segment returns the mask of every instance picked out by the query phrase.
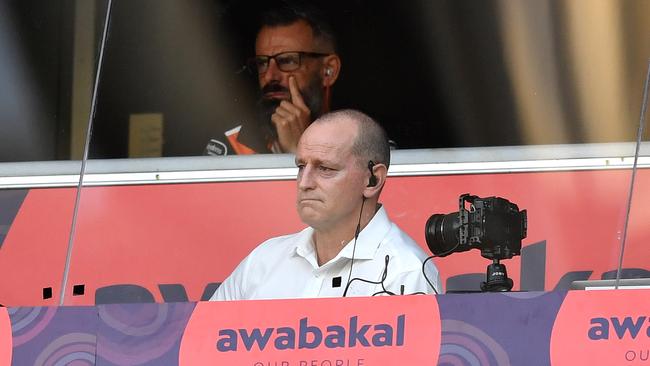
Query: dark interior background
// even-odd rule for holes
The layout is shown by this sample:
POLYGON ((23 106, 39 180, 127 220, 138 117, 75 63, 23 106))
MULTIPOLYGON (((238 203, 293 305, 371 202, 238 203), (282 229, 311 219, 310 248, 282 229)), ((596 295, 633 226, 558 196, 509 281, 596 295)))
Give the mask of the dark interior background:
POLYGON ((70 106, 68 102, 71 94, 69 79, 72 73, 71 56, 72 18, 72 1, 64 0, 40 1, 36 0, 10 1, 3 0, 0 5, 0 116, 0 161, 13 161, 67 159, 68 155, 70 106))
MULTIPOLYGON (((413 20, 423 6, 417 2, 373 1, 330 1, 320 7, 328 16, 337 34, 338 46, 343 65, 341 75, 333 89, 333 108, 358 108, 380 121, 399 148, 424 148, 470 146, 513 145, 521 144, 500 51, 493 10, 494 2, 440 1, 431 10, 436 18, 445 19, 443 24, 419 24, 413 20), (481 88, 474 90, 468 108, 476 112, 454 113, 446 98, 456 93, 454 77, 449 77, 450 67, 463 74, 462 78, 481 88), (452 54, 455 65, 447 65, 436 56, 452 54), (454 126, 473 125, 470 136, 454 126), (457 24, 458 28, 448 29, 445 24, 457 24), (487 66, 492 72, 484 73, 487 66)), ((200 155, 209 137, 218 136, 244 118, 254 118, 245 112, 254 109, 257 87, 255 76, 240 69, 253 53, 259 13, 274 2, 266 1, 193 1, 190 6, 203 15, 206 33, 193 37, 188 22, 173 11, 171 3, 153 0, 115 1, 91 146, 91 157, 126 157, 128 149, 128 114, 133 113, 164 113, 164 156, 200 155), (218 41, 227 52, 215 54, 201 46, 218 41), (223 94, 217 90, 232 90, 235 85, 240 86, 240 93, 223 94), (217 82, 213 69, 221 69, 225 75, 217 82), (238 108, 227 111, 219 107, 225 103, 238 108)))
MULTIPOLYGON (((336 0, 316 3, 329 18, 338 36, 339 53, 343 63, 342 72, 333 89, 333 108, 358 108, 379 120, 400 148, 425 148, 634 141, 637 128, 643 78, 650 46, 647 41, 648 16, 644 0, 616 2, 611 24, 576 22, 582 18, 582 10, 571 0, 527 1, 423 0, 404 1, 336 0), (507 39, 513 29, 526 34, 527 58, 541 60, 537 65, 507 58, 508 51, 523 46, 507 39), (607 54, 620 61, 605 78, 589 66, 607 54), (614 41, 600 43, 595 28, 621 36, 614 41), (534 119, 520 110, 531 98, 535 101, 534 119), (536 81, 551 80, 544 95, 536 96, 536 81), (520 20, 519 29, 503 26, 520 20), (526 68, 515 74, 513 65, 526 68), (536 43, 548 36, 552 41, 536 43), (577 49, 589 41, 590 47, 577 49), (531 125, 542 128, 531 132, 531 125), (537 16, 538 7, 546 10, 537 16)), ((208 139, 223 136, 223 132, 253 118, 258 92, 255 76, 242 70, 245 60, 253 54, 259 14, 279 0, 114 0, 109 34, 99 86, 90 151, 92 158, 119 158, 128 156, 129 115, 154 112, 163 115, 163 156, 202 155, 208 139)), ((95 29, 75 29, 75 0, 0 0, 0 127, 0 161, 80 159, 71 155, 71 115, 80 111, 71 109, 75 33, 93 32, 98 47, 108 0, 95 0, 95 29)))

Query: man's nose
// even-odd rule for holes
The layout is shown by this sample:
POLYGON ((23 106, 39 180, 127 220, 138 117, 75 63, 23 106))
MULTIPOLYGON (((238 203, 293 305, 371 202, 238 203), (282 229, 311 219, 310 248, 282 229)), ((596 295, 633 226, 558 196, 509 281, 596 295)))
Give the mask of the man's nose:
POLYGON ((313 175, 314 170, 310 167, 304 167, 299 173, 297 179, 298 188, 301 190, 306 190, 311 189, 315 187, 315 181, 313 175))
POLYGON ((275 59, 270 59, 266 71, 262 74, 260 76, 261 85, 265 85, 272 81, 281 81, 283 73, 277 66, 275 59))

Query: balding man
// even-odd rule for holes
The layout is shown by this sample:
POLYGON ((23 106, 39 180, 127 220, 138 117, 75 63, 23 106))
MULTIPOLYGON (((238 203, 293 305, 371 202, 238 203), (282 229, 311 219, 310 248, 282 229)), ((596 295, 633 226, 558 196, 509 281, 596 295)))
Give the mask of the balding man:
POLYGON ((390 220, 378 199, 386 181, 390 157, 389 144, 385 133, 379 124, 363 113, 352 110, 342 110, 323 115, 306 129, 298 143, 295 160, 298 168, 297 185, 297 211, 302 221, 310 227, 297 233, 268 240, 253 250, 215 292, 211 300, 261 299, 353 296, 368 296, 379 294, 439 293, 441 289, 438 270, 430 261, 425 268, 427 278, 436 286, 435 290, 428 284, 422 272, 422 264, 427 255, 409 236, 390 220))

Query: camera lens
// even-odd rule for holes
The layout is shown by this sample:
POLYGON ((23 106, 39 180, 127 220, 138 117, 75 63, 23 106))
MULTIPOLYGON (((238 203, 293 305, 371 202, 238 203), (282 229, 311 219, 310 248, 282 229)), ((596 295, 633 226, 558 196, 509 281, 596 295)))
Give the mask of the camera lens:
POLYGON ((458 233, 460 225, 458 218, 458 212, 454 212, 446 215, 440 214, 433 214, 427 221, 425 228, 425 238, 430 251, 437 256, 445 256, 453 253, 453 249, 458 246, 459 240, 458 233))

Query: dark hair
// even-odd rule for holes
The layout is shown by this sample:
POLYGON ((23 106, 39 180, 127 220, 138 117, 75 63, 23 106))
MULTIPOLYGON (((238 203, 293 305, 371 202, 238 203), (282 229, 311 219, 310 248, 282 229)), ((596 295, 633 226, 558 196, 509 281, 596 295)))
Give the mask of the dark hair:
POLYGON ((268 27, 287 26, 299 21, 304 21, 309 25, 312 30, 314 39, 325 46, 331 46, 331 51, 336 53, 336 42, 333 30, 329 23, 325 14, 313 5, 302 2, 284 0, 273 2, 268 9, 261 14, 258 31, 264 27, 268 27))
POLYGON ((390 164, 390 144, 386 132, 379 123, 364 113, 357 110, 349 109, 344 109, 331 112, 323 115, 313 123, 331 122, 342 118, 357 122, 357 135, 352 147, 353 154, 359 158, 359 163, 365 168, 370 160, 376 163, 382 163, 388 168, 390 164))

